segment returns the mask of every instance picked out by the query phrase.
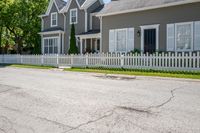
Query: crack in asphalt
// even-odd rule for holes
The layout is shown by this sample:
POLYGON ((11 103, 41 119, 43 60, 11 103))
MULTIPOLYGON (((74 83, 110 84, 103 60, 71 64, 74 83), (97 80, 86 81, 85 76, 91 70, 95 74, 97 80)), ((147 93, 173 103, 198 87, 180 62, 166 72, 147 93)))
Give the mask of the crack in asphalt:
MULTIPOLYGON (((122 106, 117 106, 111 110, 106 112, 104 115, 93 120, 90 120, 84 123, 79 124, 79 125, 74 127, 69 125, 66 125, 62 123, 60 123, 56 121, 50 120, 46 118, 38 117, 34 117, 36 118, 41 120, 50 122, 58 126, 70 128, 70 129, 62 133, 66 133, 74 130, 80 130, 81 127, 94 123, 95 123, 103 119, 110 117, 114 114, 116 110, 121 109, 130 111, 139 113, 143 113, 152 114, 151 109, 156 108, 156 109, 164 106, 170 102, 171 102, 174 97, 174 92, 178 89, 180 89, 184 86, 180 86, 182 87, 175 88, 170 91, 171 95, 168 99, 160 104, 154 106, 150 106, 146 108, 140 109, 142 108, 137 108, 122 106)), ((8 88, 7 90, 0 92, 0 93, 4 93, 10 91, 18 89, 22 89, 21 88, 10 86, 0 84, 0 86, 3 86, 8 88), (8 89, 10 88, 15 88, 13 89, 8 89)), ((6 108, 10 110, 15 111, 22 113, 21 111, 7 107, 3 106, 0 105, 2 107, 6 108)), ((5 130, 1 129, 0 130, 1 131, 5 132, 3 131, 5 130)), ((33 117, 35 116, 31 116, 33 117)), ((138 128, 138 125, 137 126, 138 128)))
MULTIPOLYGON (((141 109, 137 108, 128 107, 124 106, 118 106, 111 110, 106 113, 111 112, 108 114, 106 114, 94 120, 91 120, 87 122, 80 124, 77 126, 67 131, 66 131, 62 133, 66 133, 74 130, 80 129, 79 128, 87 125, 93 123, 95 123, 103 119, 110 117, 114 114, 116 110, 121 109, 127 110, 129 111, 143 113, 152 114, 152 113, 151 109, 155 108, 159 108, 162 107, 170 102, 171 102, 171 100, 175 97, 174 94, 175 91, 184 87, 186 86, 182 86, 175 88, 170 91, 171 95, 167 100, 158 105, 152 106, 150 106, 146 108, 141 109)), ((136 126, 144 130, 143 128, 138 125, 136 126)))
POLYGON ((70 132, 70 131, 79 129, 81 127, 89 124, 94 123, 103 119, 109 117, 113 115, 115 111, 115 109, 112 110, 107 112, 109 114, 106 114, 94 120, 91 120, 85 123, 80 124, 77 126, 67 131, 63 132, 64 133, 70 132))
POLYGON ((62 123, 60 123, 56 121, 47 119, 48 118, 38 117, 34 117, 41 120, 46 121, 58 126, 64 127, 71 128, 71 129, 75 127, 73 127, 62 123))
POLYGON ((158 108, 162 107, 172 101, 172 99, 174 99, 175 98, 174 93, 175 91, 184 87, 186 86, 182 86, 180 87, 175 88, 170 91, 171 95, 169 98, 170 99, 168 99, 162 103, 155 106, 151 106, 147 108, 149 110, 154 108, 158 108))
POLYGON ((120 106, 117 107, 120 109, 127 110, 133 112, 143 113, 152 114, 152 112, 150 110, 137 108, 133 107, 135 108, 132 107, 120 106))
POLYGON ((12 111, 23 114, 30 117, 38 119, 44 121, 49 122, 60 127, 67 128, 73 129, 72 128, 74 127, 67 125, 66 125, 62 123, 60 123, 56 121, 50 120, 46 118, 40 117, 36 117, 32 115, 28 114, 25 113, 19 110, 8 107, 1 105, 0 106, 1 107, 7 109, 11 111, 12 111))

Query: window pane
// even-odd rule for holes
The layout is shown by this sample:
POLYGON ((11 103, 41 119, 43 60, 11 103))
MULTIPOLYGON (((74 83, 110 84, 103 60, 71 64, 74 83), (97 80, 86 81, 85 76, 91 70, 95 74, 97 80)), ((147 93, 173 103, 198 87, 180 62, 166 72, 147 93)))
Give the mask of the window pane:
POLYGON ((49 54, 53 54, 53 40, 51 39, 49 39, 49 54))
POLYGON ((177 50, 190 50, 192 47, 192 33, 191 24, 184 24, 182 25, 177 25, 176 34, 177 38, 176 39, 176 44, 177 50))
POLYGON ((52 19, 56 19, 56 16, 58 15, 54 14, 52 15, 52 19))
POLYGON ((52 20, 52 25, 56 25, 57 21, 56 23, 56 20, 52 20))
POLYGON ((54 54, 58 54, 58 39, 56 37, 54 40, 54 54))
POLYGON ((76 22, 76 17, 72 17, 72 22, 76 22))
POLYGON ((75 10, 71 12, 73 14, 70 16, 74 16, 72 17, 76 16, 76 11, 75 10))
POLYGON ((44 39, 44 54, 48 54, 48 39, 44 39))
POLYGON ((116 46, 116 50, 119 52, 127 51, 126 50, 126 30, 119 30, 121 31, 117 31, 116 35, 117 33, 116 38, 116 44, 117 42, 116 46))

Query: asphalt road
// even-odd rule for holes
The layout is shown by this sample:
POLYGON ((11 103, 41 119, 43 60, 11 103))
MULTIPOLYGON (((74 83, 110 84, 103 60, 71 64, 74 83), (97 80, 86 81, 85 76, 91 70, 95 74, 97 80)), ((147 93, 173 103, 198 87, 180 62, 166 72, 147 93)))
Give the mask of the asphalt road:
POLYGON ((177 80, 171 79, 160 79, 140 77, 136 77, 136 79, 118 79, 111 77, 105 77, 105 75, 100 75, 84 73, 64 72, 56 70, 40 70, 28 69, 10 68, 6 67, 4 68, 0 68, 0 133, 200 133, 200 82, 194 81, 177 80))

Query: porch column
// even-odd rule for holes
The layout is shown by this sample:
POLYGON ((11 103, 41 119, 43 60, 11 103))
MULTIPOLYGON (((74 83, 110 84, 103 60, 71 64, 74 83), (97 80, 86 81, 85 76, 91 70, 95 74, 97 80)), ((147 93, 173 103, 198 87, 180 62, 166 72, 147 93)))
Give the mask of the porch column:
POLYGON ((44 42, 43 35, 41 35, 41 39, 42 45, 41 44, 42 54, 44 54, 44 42))
POLYGON ((84 45, 85 53, 87 48, 86 42, 87 44, 87 39, 84 39, 84 45))
POLYGON ((64 54, 64 32, 62 35, 62 54, 64 54))
POLYGON ((84 53, 83 52, 83 40, 84 39, 80 38, 80 54, 84 53))
POLYGON ((95 51, 97 51, 97 37, 95 40, 95 51))
POLYGON ((58 46, 58 54, 61 54, 61 33, 59 33, 59 37, 58 46))
POLYGON ((92 48, 92 37, 90 40, 90 48, 92 51, 93 46, 92 48))

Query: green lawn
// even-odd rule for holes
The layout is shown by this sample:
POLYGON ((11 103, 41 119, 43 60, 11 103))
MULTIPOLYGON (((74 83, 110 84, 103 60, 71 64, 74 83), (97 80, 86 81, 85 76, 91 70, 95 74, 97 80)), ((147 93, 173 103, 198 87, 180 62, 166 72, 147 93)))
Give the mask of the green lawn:
MULTIPOLYGON (((114 69, 96 68, 66 68, 68 69, 64 69, 64 71, 83 72, 101 73, 106 74, 118 74, 127 75, 144 76, 149 76, 166 77, 179 78, 196 79, 200 79, 200 71, 196 72, 191 72, 175 71, 171 71, 165 72, 167 71, 148 70, 136 70, 118 69, 114 69)), ((51 69, 56 67, 48 66, 28 65, 12 64, 2 65, 0 63, 0 66, 4 67, 5 66, 20 68, 25 68, 42 69, 51 69)))
POLYGON ((51 69, 56 67, 48 66, 32 65, 28 65, 14 64, 7 64, 5 65, 0 65, 3 66, 15 67, 20 68, 27 68, 40 69, 51 69))
POLYGON ((173 71, 169 72, 148 70, 131 70, 115 69, 105 69, 101 68, 97 69, 83 68, 68 68, 70 69, 65 69, 65 71, 82 72, 90 72, 95 73, 112 74, 118 74, 127 75, 144 76, 151 76, 166 77, 179 78, 196 79, 200 79, 200 72, 193 72, 195 73, 187 72, 171 72, 173 71))

